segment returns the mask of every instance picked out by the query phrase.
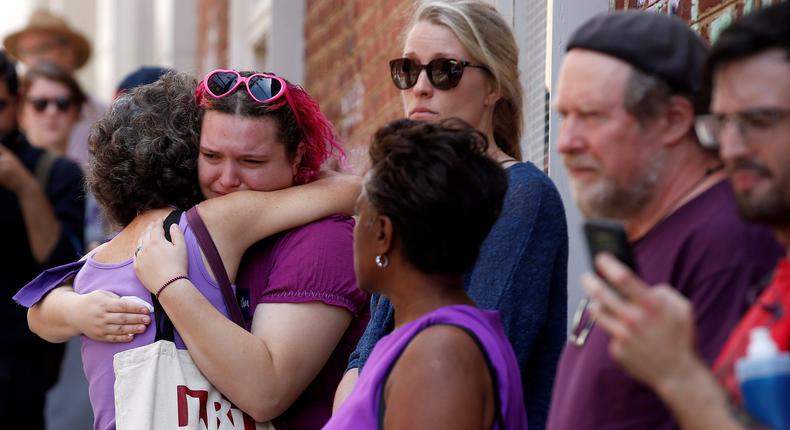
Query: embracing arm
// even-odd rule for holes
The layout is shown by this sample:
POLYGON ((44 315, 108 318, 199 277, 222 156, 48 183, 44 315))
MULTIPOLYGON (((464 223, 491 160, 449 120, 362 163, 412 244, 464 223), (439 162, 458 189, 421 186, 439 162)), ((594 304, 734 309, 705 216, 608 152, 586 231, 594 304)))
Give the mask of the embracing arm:
MULTIPOLYGON (((347 329, 352 317, 348 310, 318 302, 294 303, 261 303, 255 309, 251 333, 236 325, 217 310, 189 280, 180 280, 168 286, 159 296, 160 302, 183 339, 197 365, 210 381, 231 401, 258 421, 266 421, 281 415, 304 390, 324 366, 347 329)), ((187 271, 187 253, 182 232, 174 225, 170 230, 173 243, 167 242, 159 224, 152 224, 142 240, 143 250, 135 257, 135 270, 142 283, 153 293, 166 281, 187 271)))
POLYGON ((31 331, 45 340, 55 343, 60 343, 65 342, 72 337, 79 335, 81 333, 68 322, 68 317, 73 314, 73 305, 76 294, 71 286, 65 285, 54 289, 40 302, 32 306, 28 311, 28 324, 31 331))
POLYGON ((49 342, 63 342, 76 335, 83 334, 94 340, 110 342, 129 342, 135 334, 142 333, 150 322, 149 311, 143 306, 120 298, 114 293, 107 291, 95 291, 85 294, 77 294, 73 288, 74 274, 82 264, 74 263, 45 271, 15 296, 15 300, 29 308, 27 316, 30 330, 49 342))
POLYGON ((229 278, 233 282, 241 257, 248 247, 261 239, 276 233, 308 223, 333 214, 353 214, 355 203, 360 191, 362 179, 357 176, 341 174, 329 174, 324 178, 308 184, 270 192, 241 191, 202 202, 199 206, 199 213, 211 235, 226 267, 229 278))
POLYGON ((55 343, 65 342, 72 337, 83 334, 94 340, 109 342, 130 342, 134 334, 143 333, 150 322, 149 312, 144 306, 122 299, 112 292, 98 290, 83 295, 76 293, 70 283, 64 283, 47 294, 41 301, 30 307, 27 314, 28 324, 31 331, 47 341, 55 343))
POLYGON ((282 414, 296 399, 323 368, 351 320, 351 314, 346 310, 316 302, 292 304, 261 304, 256 307, 251 333, 238 326, 217 311, 190 282, 183 280, 169 288, 161 297, 161 303, 184 340, 196 364, 206 376, 227 398, 257 421, 268 421, 282 414))
POLYGON ((150 322, 147 309, 133 302, 121 299, 112 292, 99 290, 83 295, 76 293, 70 285, 63 285, 54 289, 28 310, 28 324, 32 332, 49 342, 58 343, 65 342, 72 337, 83 334, 95 340, 110 342, 127 342, 132 340, 134 334, 143 333, 150 322))

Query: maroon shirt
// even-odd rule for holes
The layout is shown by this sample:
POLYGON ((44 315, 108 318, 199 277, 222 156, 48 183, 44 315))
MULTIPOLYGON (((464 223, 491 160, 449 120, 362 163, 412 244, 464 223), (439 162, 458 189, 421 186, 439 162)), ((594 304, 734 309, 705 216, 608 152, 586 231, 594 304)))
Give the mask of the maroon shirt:
POLYGON ((364 329, 369 318, 368 295, 357 288, 353 265, 353 219, 348 217, 332 216, 280 234, 260 242, 248 250, 243 259, 237 280, 237 294, 242 302, 242 308, 246 318, 251 319, 256 306, 261 303, 287 303, 320 302, 348 310, 354 318, 327 362, 317 376, 291 406, 274 422, 279 425, 285 424, 289 430, 321 428, 330 416, 335 390, 345 370, 348 359, 364 329), (245 306, 244 299, 249 299, 249 306, 245 306))
MULTIPOLYGON (((639 274, 649 286, 669 282, 694 304, 698 351, 709 364, 714 360, 736 322, 748 306, 750 293, 773 268, 783 252, 768 228, 747 224, 739 219, 732 191, 728 182, 723 181, 687 203, 659 223, 644 236, 633 244, 639 274)), ((562 355, 555 384, 547 429, 553 430, 578 429, 678 429, 669 411, 651 390, 625 374, 610 357, 608 351, 609 337, 594 324, 584 345, 578 346, 567 342, 562 355)))

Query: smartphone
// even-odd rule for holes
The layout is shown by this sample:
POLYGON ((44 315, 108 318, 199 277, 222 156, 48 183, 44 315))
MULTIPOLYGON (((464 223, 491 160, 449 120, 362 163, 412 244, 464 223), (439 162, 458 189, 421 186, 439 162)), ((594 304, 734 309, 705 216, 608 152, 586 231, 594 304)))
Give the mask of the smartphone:
POLYGON ((584 231, 587 241, 591 263, 591 267, 595 268, 595 256, 601 252, 608 252, 636 273, 637 269, 636 264, 630 243, 627 237, 623 224, 615 220, 601 219, 591 219, 584 222, 584 231))

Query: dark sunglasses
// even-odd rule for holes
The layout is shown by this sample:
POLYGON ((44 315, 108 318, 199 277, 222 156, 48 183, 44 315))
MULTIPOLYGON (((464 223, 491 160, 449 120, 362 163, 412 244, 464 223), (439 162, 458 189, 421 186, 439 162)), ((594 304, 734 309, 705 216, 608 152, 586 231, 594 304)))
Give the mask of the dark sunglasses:
POLYGON ((435 59, 424 65, 414 60, 407 58, 398 58, 390 61, 390 69, 392 80, 396 87, 402 90, 408 89, 416 85, 421 71, 425 69, 430 83, 435 88, 441 90, 448 90, 457 86, 463 76, 464 68, 469 67, 479 68, 484 70, 488 70, 485 66, 479 65, 475 65, 463 60, 447 59, 443 58, 435 59))
POLYGON ((37 112, 44 112, 47 108, 50 103, 54 104, 59 112, 65 112, 67 111, 76 104, 72 98, 68 97, 61 97, 51 98, 38 97, 26 99, 37 112))
POLYGON ((286 87, 285 83, 280 77, 263 74, 254 74, 247 77, 242 77, 236 70, 215 70, 206 75, 202 83, 203 87, 208 94, 213 97, 219 99, 223 98, 229 95, 240 85, 244 83, 250 96, 256 101, 260 103, 269 103, 277 99, 285 93, 286 87))

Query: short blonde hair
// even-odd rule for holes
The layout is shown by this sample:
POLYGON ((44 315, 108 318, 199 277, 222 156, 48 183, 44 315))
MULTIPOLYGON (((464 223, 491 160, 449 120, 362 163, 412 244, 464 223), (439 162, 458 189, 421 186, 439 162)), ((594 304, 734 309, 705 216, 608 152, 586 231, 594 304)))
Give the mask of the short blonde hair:
POLYGON ((486 66, 494 86, 499 92, 501 97, 495 105, 493 116, 493 132, 496 145, 507 154, 521 161, 520 141, 523 128, 523 89, 519 78, 518 59, 518 48, 512 31, 499 12, 491 5, 480 0, 427 0, 418 4, 407 30, 411 29, 418 22, 427 21, 433 24, 446 26, 453 32, 471 56, 471 60, 486 66))

